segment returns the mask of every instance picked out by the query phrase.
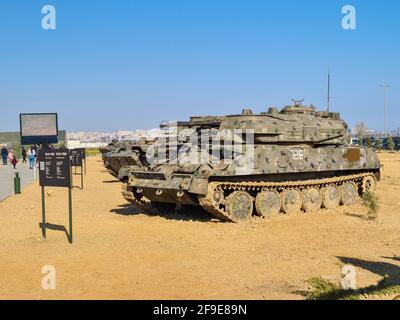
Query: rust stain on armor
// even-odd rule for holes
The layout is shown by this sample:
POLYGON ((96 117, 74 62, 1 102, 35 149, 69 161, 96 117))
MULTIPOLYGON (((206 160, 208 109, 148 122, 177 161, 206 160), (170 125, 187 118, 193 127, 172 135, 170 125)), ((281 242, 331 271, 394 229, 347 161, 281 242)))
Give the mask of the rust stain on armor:
POLYGON ((350 162, 356 162, 360 161, 361 156, 360 149, 358 148, 349 148, 345 154, 344 153, 344 158, 348 160, 350 162))

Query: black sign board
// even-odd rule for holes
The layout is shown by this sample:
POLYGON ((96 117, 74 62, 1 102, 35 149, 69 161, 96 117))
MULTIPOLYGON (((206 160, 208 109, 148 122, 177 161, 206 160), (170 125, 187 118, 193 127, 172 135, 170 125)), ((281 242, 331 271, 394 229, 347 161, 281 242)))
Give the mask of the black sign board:
POLYGON ((77 151, 78 149, 81 153, 81 156, 84 161, 86 158, 86 149, 84 148, 78 148, 77 151))
POLYGON ((85 162, 85 172, 86 170, 86 161, 85 156, 86 156, 84 148, 78 148, 76 149, 70 150, 70 161, 71 159, 70 165, 75 168, 75 170, 74 174, 77 175, 77 174, 81 176, 81 188, 83 191, 83 186, 84 182, 83 181, 84 169, 83 162, 85 162), (77 173, 77 167, 81 167, 80 173, 77 173))
POLYGON ((71 166, 76 167, 82 167, 83 163, 83 154, 82 149, 74 149, 70 151, 71 165, 71 166))
POLYGON ((87 171, 86 165, 87 167, 86 156, 86 150, 87 149, 83 148, 78 149, 81 150, 82 156, 83 161, 84 159, 84 170, 85 176, 87 171))
POLYGON ((25 114, 20 114, 20 123, 21 143, 22 145, 43 144, 53 144, 58 143, 58 115, 55 113, 29 113, 25 114))
POLYGON ((49 186, 54 187, 62 187, 71 188, 71 174, 70 155, 70 151, 67 149, 41 149, 38 154, 39 168, 39 174, 40 186, 45 187, 49 186))

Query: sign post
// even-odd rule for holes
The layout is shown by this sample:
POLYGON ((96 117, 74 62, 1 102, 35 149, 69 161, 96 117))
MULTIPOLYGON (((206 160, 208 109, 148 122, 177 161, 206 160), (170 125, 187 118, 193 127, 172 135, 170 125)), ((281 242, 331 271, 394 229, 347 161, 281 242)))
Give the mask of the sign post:
POLYGON ((42 234, 45 239, 46 239, 46 218, 45 201, 45 190, 44 186, 41 187, 42 205, 42 234))
POLYGON ((75 169, 75 174, 81 176, 81 188, 83 191, 84 185, 84 179, 83 174, 84 176, 83 167, 83 162, 85 158, 85 149, 78 148, 80 149, 75 149, 71 150, 71 167, 74 167, 75 169), (77 173, 77 167, 80 167, 80 173, 77 173))
POLYGON ((37 179, 37 166, 36 157, 34 161, 33 174, 33 180, 36 181, 37 179))
POLYGON ((87 166, 86 153, 86 149, 84 148, 82 148, 82 157, 84 161, 85 176, 87 173, 87 166))
POLYGON ((87 174, 87 170, 86 155, 86 149, 84 148, 78 148, 74 150, 78 150, 81 154, 82 162, 83 167, 84 165, 84 172, 85 176, 87 174))
POLYGON ((46 216, 45 187, 57 187, 68 188, 68 194, 69 202, 68 200, 69 212, 69 232, 68 237, 71 244, 73 243, 72 222, 72 188, 70 151, 67 149, 44 149, 39 151, 39 177, 42 194, 42 233, 44 238, 46 238, 46 226, 47 228, 46 216))
POLYGON ((73 226, 72 215, 72 187, 69 187, 68 189, 69 207, 69 241, 71 245, 73 242, 73 231, 72 224, 73 226))

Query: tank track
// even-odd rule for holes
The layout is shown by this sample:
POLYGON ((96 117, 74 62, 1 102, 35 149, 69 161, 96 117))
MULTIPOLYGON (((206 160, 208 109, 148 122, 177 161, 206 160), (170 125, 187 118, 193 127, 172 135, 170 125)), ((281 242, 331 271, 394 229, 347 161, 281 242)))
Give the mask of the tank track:
MULTIPOLYGON (((141 199, 134 198, 134 199, 128 201, 132 204, 137 208, 151 215, 155 215, 160 214, 164 215, 170 213, 170 212, 167 207, 167 209, 160 207, 153 206, 152 202, 144 201, 141 199)), ((173 210, 175 209, 171 209, 171 211, 173 210)))
POLYGON ((133 194, 133 196, 128 196, 126 193, 127 191, 126 185, 124 184, 123 183, 122 189, 122 193, 127 195, 124 198, 132 204, 137 208, 144 211, 145 212, 153 215, 157 213, 157 211, 156 209, 152 207, 150 202, 147 202, 141 199, 136 198, 133 194))
POLYGON ((131 204, 132 204, 137 208, 149 214, 154 215, 158 213, 156 209, 151 206, 150 203, 135 198, 134 200, 129 200, 131 204))
POLYGON ((359 174, 340 177, 310 180, 300 181, 293 181, 277 183, 278 182, 211 182, 208 187, 208 194, 204 197, 200 197, 199 200, 201 206, 215 217, 223 221, 232 222, 238 222, 228 214, 221 204, 213 201, 213 195, 215 191, 222 190, 223 192, 230 191, 245 191, 251 193, 256 193, 265 190, 275 190, 279 192, 289 189, 303 189, 313 187, 320 189, 327 186, 332 185, 340 186, 342 184, 346 182, 352 182, 356 184, 362 194, 366 193, 366 185, 365 181, 368 179, 372 179, 376 182, 376 179, 373 173, 365 173, 363 174, 359 174))

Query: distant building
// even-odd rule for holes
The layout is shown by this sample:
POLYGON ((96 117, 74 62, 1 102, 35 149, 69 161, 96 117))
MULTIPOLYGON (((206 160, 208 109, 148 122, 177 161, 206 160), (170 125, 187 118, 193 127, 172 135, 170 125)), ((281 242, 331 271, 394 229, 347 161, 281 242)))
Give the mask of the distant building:
POLYGON ((120 141, 127 140, 137 142, 144 138, 148 140, 153 140, 157 138, 161 134, 161 130, 157 128, 148 130, 142 129, 138 129, 133 131, 121 130, 114 132, 69 132, 67 135, 67 146, 70 148, 98 148, 106 145, 110 143, 114 140, 120 141))
POLYGON ((97 149, 105 146, 109 144, 107 143, 101 142, 95 143, 97 142, 82 142, 78 140, 67 140, 67 142, 66 147, 70 149, 80 148, 91 149, 97 149))

